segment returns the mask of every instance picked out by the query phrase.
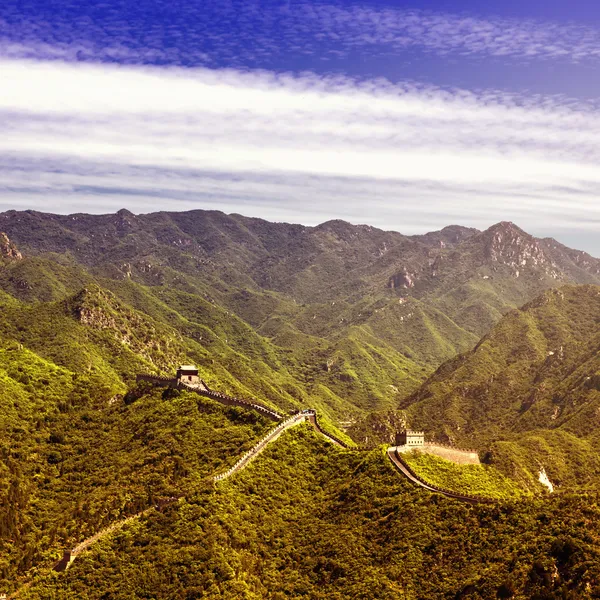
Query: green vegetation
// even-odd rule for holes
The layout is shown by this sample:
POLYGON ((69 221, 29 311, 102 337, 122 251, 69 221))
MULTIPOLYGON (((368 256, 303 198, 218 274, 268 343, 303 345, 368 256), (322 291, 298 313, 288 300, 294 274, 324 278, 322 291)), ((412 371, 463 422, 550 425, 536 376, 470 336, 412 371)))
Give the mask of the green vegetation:
POLYGON ((231 465, 273 425, 254 413, 238 408, 227 408, 194 394, 157 390, 147 393, 139 388, 124 396, 110 397, 110 392, 96 378, 78 375, 53 366, 28 352, 7 350, 0 353, 0 392, 4 399, 11 398, 0 444, 0 589, 6 588, 32 567, 56 558, 61 551, 124 516, 135 513, 154 503, 156 499, 186 494, 201 484, 204 478, 231 465), (9 354, 15 354, 16 361, 6 361, 9 354), (6 362, 14 366, 5 371, 6 362))
POLYGON ((459 465, 439 457, 416 450, 409 453, 404 453, 403 456, 414 472, 427 482, 437 487, 457 492, 502 500, 518 499, 524 495, 523 490, 512 480, 505 476, 493 467, 486 465, 459 465))
POLYGON ((596 489, 600 480, 600 446, 596 437, 582 438, 561 429, 553 430, 538 430, 519 436, 507 436, 491 444, 486 460, 516 481, 530 489, 537 487, 539 472, 543 468, 554 487, 559 492, 566 489, 596 489))
POLYGON ((544 469, 553 484, 559 487, 590 487, 600 483, 598 416, 600 412, 600 390, 596 383, 600 369, 600 336, 597 325, 600 321, 600 289, 596 286, 567 286, 547 292, 521 309, 507 314, 474 350, 445 363, 418 391, 401 403, 411 426, 425 429, 442 441, 449 440, 459 446, 475 446, 488 451, 484 460, 530 489, 535 489, 540 471, 544 469))
POLYGON ((328 599, 367 598, 391 599, 492 598, 591 598, 600 594, 599 514, 597 495, 518 500, 491 506, 473 506, 426 492, 400 477, 378 450, 366 454, 337 450, 303 426, 288 431, 245 470, 223 483, 199 489, 183 503, 149 515, 98 544, 77 559, 66 573, 42 575, 24 595, 29 600, 52 598, 220 598, 234 600, 300 598, 328 599))
POLYGON ((25 259, 0 258, 0 289, 24 302, 53 302, 72 296, 96 283, 116 296, 106 302, 145 314, 162 340, 171 338, 185 348, 162 348, 164 361, 150 359, 162 370, 179 350, 200 365, 205 376, 241 395, 255 396, 284 410, 321 401, 321 408, 335 422, 352 422, 372 411, 393 410, 443 362, 473 347, 501 315, 562 282, 600 283, 598 260, 548 240, 537 240, 509 223, 501 223, 484 232, 454 226, 428 235, 409 237, 336 220, 311 228, 201 210, 184 213, 160 213, 136 216, 124 209, 113 215, 47 215, 32 211, 3 214, 2 226, 25 259))
POLYGON ((29 211, 4 213, 0 267, 0 591, 13 589, 21 578, 39 575, 24 597, 35 598, 400 598, 581 598, 599 596, 597 486, 600 481, 600 337, 600 261, 547 240, 536 240, 507 222, 483 232, 456 227, 414 238, 336 221, 309 228, 210 212, 56 216, 29 211), (370 453, 341 451, 305 427, 287 433, 246 470, 214 487, 208 476, 227 468, 273 425, 253 413, 217 404, 196 395, 135 384, 135 373, 172 374, 180 362, 197 363, 201 377, 215 390, 260 401, 283 413, 309 407, 318 409, 321 426, 350 444, 389 442, 405 422, 443 440, 480 448, 486 467, 454 467, 427 456, 410 458, 426 479, 445 487, 499 498, 497 506, 470 506, 419 490, 398 476, 378 449, 370 453), (107 525, 165 499, 183 495, 187 499, 134 522, 78 559, 64 575, 46 570, 64 550, 107 525), (542 495, 538 475, 543 468, 559 493, 542 495), (545 292, 567 282, 583 284, 545 292))

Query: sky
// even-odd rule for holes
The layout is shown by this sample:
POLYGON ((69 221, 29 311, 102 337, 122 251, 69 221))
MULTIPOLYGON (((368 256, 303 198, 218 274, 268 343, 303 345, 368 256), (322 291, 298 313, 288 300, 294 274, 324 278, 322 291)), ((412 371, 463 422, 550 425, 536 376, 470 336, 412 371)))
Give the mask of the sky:
POLYGON ((457 224, 484 229, 499 221, 512 221, 535 236, 550 237, 600 257, 600 3, 594 1, 432 0, 416 1, 368 0, 4 0, 0 5, 0 210, 29 209, 61 213, 109 213, 125 207, 135 213, 202 208, 311 225, 336 218, 414 234, 457 224))

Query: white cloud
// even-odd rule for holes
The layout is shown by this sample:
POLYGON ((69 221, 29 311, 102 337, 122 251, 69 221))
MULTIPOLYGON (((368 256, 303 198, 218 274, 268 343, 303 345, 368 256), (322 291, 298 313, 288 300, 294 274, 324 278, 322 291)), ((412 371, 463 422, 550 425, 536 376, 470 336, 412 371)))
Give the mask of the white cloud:
POLYGON ((478 226, 510 218, 534 232, 538 229, 597 230, 600 219, 600 172, 598 165, 600 142, 600 112, 547 97, 527 100, 495 94, 482 95, 376 81, 359 84, 348 79, 329 80, 309 74, 297 77, 251 72, 144 68, 50 62, 4 60, 0 62, 0 121, 4 125, 0 143, 0 206, 23 206, 24 199, 35 209, 97 212, 122 206, 141 211, 209 206, 279 219, 314 222, 336 217, 412 232, 435 228, 453 222, 478 226))

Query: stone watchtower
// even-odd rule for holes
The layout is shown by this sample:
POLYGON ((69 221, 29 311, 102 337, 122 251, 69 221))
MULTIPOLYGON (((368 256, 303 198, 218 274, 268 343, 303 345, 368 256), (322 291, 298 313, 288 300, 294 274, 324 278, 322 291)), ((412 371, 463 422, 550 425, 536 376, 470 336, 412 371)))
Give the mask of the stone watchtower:
POLYGON ((199 384, 200 382, 198 369, 193 365, 183 365, 178 368, 176 375, 177 381, 183 383, 190 385, 199 384))
POLYGON ((424 447, 424 431, 415 431, 406 429, 401 431, 396 434, 396 446, 424 447))

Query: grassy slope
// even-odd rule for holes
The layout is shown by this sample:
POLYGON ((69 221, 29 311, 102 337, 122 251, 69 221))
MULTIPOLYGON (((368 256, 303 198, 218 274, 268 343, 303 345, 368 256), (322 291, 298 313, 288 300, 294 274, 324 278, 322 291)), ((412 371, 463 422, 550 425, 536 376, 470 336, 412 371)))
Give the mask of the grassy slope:
POLYGON ((152 515, 97 546, 77 560, 65 574, 52 574, 38 580, 23 598, 98 598, 167 597, 171 598, 274 599, 305 597, 317 599, 374 598, 490 598, 510 592, 514 598, 590 597, 599 592, 599 517, 596 497, 568 497, 518 501, 494 506, 472 506, 422 491, 397 475, 379 451, 368 454, 341 452, 317 438, 311 430, 299 428, 287 433, 245 471, 214 489, 209 486, 182 505, 152 515))
POLYGON ((91 287, 88 291, 79 293, 63 301, 44 303, 4 305, 0 315, 0 335, 9 340, 15 340, 44 357, 75 372, 94 372, 123 391, 123 379, 130 380, 136 372, 169 368, 186 354, 181 338, 171 329, 164 327, 121 303, 98 287, 91 287))
POLYGON ((493 467, 486 465, 458 465, 436 456, 416 451, 403 454, 403 456, 413 470, 427 482, 444 489, 502 500, 518 499, 525 494, 518 484, 504 475, 493 467))

